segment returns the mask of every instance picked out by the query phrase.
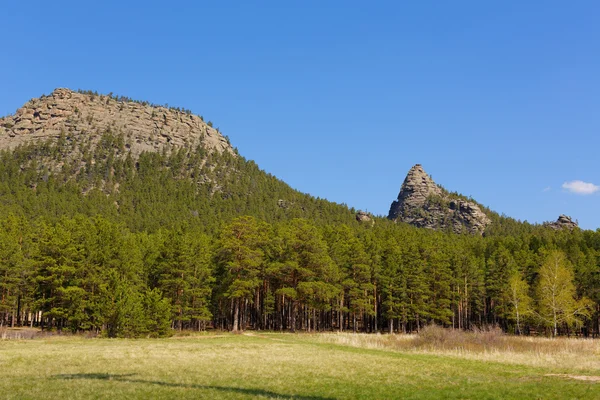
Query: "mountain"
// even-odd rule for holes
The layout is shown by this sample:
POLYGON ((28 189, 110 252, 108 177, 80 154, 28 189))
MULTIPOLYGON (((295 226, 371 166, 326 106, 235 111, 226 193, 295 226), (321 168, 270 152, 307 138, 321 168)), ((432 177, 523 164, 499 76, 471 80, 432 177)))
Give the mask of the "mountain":
POLYGON ((31 100, 13 114, 0 119, 0 198, 2 202, 1 214, 13 213, 52 219, 80 214, 99 215, 123 223, 132 230, 153 230, 196 224, 208 232, 215 231, 223 223, 239 215, 251 215, 272 222, 299 217, 309 218, 317 223, 345 222, 357 224, 354 213, 346 206, 326 201, 297 191, 237 153, 227 138, 202 117, 182 109, 156 105, 123 97, 60 88, 45 96, 31 100))
POLYGON ((392 202, 388 216, 390 220, 405 222, 415 226, 439 230, 451 230, 456 233, 468 232, 481 235, 492 221, 482 210, 480 206, 473 201, 468 200, 459 195, 450 193, 437 184, 433 180, 424 170, 420 164, 416 164, 409 171, 401 187, 397 200, 392 202))

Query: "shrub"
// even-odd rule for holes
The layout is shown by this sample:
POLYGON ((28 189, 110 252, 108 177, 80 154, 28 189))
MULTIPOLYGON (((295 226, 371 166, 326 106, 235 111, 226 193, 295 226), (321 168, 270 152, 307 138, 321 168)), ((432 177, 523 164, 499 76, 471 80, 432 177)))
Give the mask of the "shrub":
POLYGON ((439 350, 465 350, 478 352, 493 349, 497 349, 506 347, 506 343, 505 336, 501 329, 495 326, 480 328, 474 328, 470 331, 466 331, 448 328, 444 328, 436 325, 429 325, 422 329, 417 336, 414 347, 439 350))

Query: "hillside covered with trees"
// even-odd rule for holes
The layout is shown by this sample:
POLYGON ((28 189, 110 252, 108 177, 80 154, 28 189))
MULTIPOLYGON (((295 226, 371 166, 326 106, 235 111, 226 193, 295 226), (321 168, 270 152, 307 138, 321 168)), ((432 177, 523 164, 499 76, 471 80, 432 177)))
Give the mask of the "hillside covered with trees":
MULTIPOLYGON (((359 223, 349 207, 300 193, 239 155, 198 120, 192 122, 203 129, 195 143, 173 145, 183 134, 176 130, 193 119, 187 110, 163 111, 143 103, 162 130, 156 137, 169 137, 159 149, 134 151, 136 140, 124 126, 104 122, 79 107, 71 109, 58 135, 5 148, 0 154, 0 325, 37 326, 47 329, 99 332, 110 337, 166 336, 174 329, 251 329, 324 331, 411 332, 431 323, 463 329, 499 324, 506 332, 598 335, 600 312, 600 232, 551 228, 523 223, 495 215, 483 236, 422 229, 376 217, 373 223, 359 223), (205 142, 206 133, 212 133, 214 142, 205 142)), ((130 100, 86 94, 97 104, 112 104, 114 115, 127 111, 130 100)), ((132 106, 130 113, 143 112, 132 106)))

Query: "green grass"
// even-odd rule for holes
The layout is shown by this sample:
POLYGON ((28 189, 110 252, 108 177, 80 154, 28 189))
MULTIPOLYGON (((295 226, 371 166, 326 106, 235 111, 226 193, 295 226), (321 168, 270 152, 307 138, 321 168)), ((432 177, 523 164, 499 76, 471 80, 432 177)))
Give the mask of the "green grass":
MULTIPOLYGON (((446 399, 545 399, 600 398, 600 383, 571 379, 549 374, 594 375, 594 370, 537 366, 472 359, 450 355, 438 355, 416 351, 361 347, 355 344, 336 343, 317 335, 270 334, 236 335, 223 334, 154 340, 85 339, 76 337, 59 337, 31 340, 0 340, 0 399, 57 399, 178 398, 242 399, 246 398, 315 399, 369 399, 373 398, 446 399)), ((341 338, 352 338, 349 334, 341 338)))

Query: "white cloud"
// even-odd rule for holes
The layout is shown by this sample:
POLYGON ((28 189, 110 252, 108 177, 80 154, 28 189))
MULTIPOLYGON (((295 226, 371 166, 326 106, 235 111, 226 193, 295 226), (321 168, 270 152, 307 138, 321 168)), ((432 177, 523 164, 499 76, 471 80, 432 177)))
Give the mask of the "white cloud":
POLYGON ((594 193, 600 190, 600 186, 594 185, 593 183, 589 183, 578 180, 563 183, 562 188, 567 190, 573 193, 583 195, 589 195, 594 193))
POLYGON ((551 190, 551 187, 549 186, 545 188, 544 187, 543 192, 547 192, 551 190))

